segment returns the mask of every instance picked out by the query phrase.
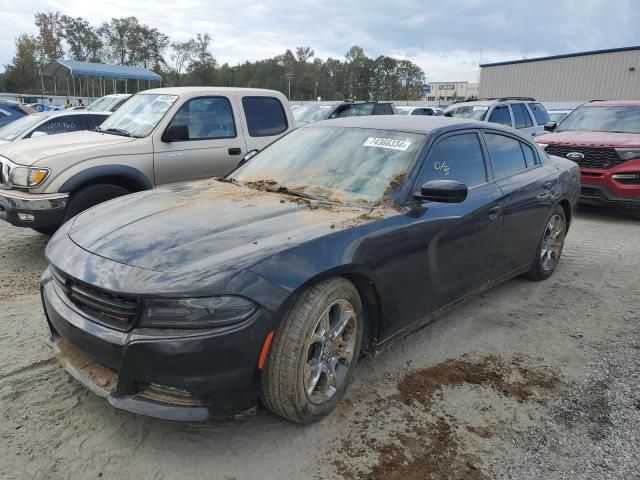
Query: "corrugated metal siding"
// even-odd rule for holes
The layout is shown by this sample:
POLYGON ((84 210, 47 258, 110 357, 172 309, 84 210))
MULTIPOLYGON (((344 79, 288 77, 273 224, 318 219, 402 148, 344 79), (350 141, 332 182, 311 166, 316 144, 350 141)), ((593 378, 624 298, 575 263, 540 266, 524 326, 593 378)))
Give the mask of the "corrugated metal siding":
POLYGON ((508 96, 530 96, 542 101, 585 101, 596 99, 625 100, 625 99, 640 100, 640 49, 610 53, 500 65, 481 67, 479 94, 481 98, 508 96), (635 67, 635 71, 629 71, 630 67, 635 67))

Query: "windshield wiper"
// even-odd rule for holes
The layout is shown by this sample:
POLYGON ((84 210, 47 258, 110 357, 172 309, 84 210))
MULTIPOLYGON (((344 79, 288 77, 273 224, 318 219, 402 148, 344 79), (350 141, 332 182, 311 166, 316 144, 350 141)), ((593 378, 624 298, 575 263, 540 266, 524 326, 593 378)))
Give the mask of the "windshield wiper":
POLYGON ((133 137, 133 135, 129 132, 125 130, 117 128, 115 128, 101 129, 100 127, 96 127, 96 131, 102 133, 114 134, 117 135, 129 137, 133 137))

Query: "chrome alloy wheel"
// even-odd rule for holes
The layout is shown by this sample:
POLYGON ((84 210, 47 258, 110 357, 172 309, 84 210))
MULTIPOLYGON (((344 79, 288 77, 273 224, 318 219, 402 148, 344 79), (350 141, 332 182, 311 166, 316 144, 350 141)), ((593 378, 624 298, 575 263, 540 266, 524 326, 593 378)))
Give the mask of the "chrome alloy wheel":
POLYGON ((542 269, 547 272, 554 269, 558 261, 562 251, 565 234, 565 223, 561 215, 555 213, 549 220, 544 233, 540 253, 540 260, 542 269))
POLYGON ((304 366, 304 388, 309 401, 318 405, 325 403, 333 397, 344 382, 353 359, 357 336, 357 323, 358 319, 354 308, 350 302, 343 299, 339 299, 330 304, 323 312, 317 322, 313 332, 308 341, 306 362, 304 366))

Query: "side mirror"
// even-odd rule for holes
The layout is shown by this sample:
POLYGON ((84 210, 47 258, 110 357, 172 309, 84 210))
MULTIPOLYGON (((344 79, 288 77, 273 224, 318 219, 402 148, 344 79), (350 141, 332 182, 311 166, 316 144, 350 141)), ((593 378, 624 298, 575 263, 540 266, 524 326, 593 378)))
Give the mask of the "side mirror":
POLYGON ((557 122, 551 121, 549 122, 547 122, 543 127, 545 131, 553 132, 556 128, 558 124, 557 122))
POLYGON ((165 130, 161 138, 161 141, 167 143, 174 142, 189 141, 189 129, 187 125, 181 124, 172 124, 165 130))
POLYGON ((241 160, 238 165, 238 167, 244 164, 252 158, 258 153, 258 152, 257 148, 246 153, 241 160))
POLYGON ((466 198, 469 190, 465 184, 451 180, 432 180, 423 184, 419 193, 414 194, 415 197, 424 200, 445 203, 462 203, 466 198))
POLYGON ((36 131, 31 134, 31 138, 35 138, 47 136, 49 135, 46 132, 42 131, 36 131))

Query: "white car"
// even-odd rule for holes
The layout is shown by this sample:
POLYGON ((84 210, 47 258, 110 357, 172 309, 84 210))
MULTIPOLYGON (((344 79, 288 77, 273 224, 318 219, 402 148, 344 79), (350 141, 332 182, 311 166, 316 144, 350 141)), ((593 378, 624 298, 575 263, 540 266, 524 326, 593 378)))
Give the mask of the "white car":
POLYGON ((443 115, 443 109, 437 107, 427 106, 396 106, 397 114, 402 115, 418 115, 435 116, 439 116, 443 115))
POLYGON ((4 144, 18 140, 78 131, 85 130, 93 130, 109 117, 110 112, 92 112, 84 110, 74 110, 70 111, 53 111, 30 114, 19 119, 1 128, 0 129, 0 144, 4 144))

